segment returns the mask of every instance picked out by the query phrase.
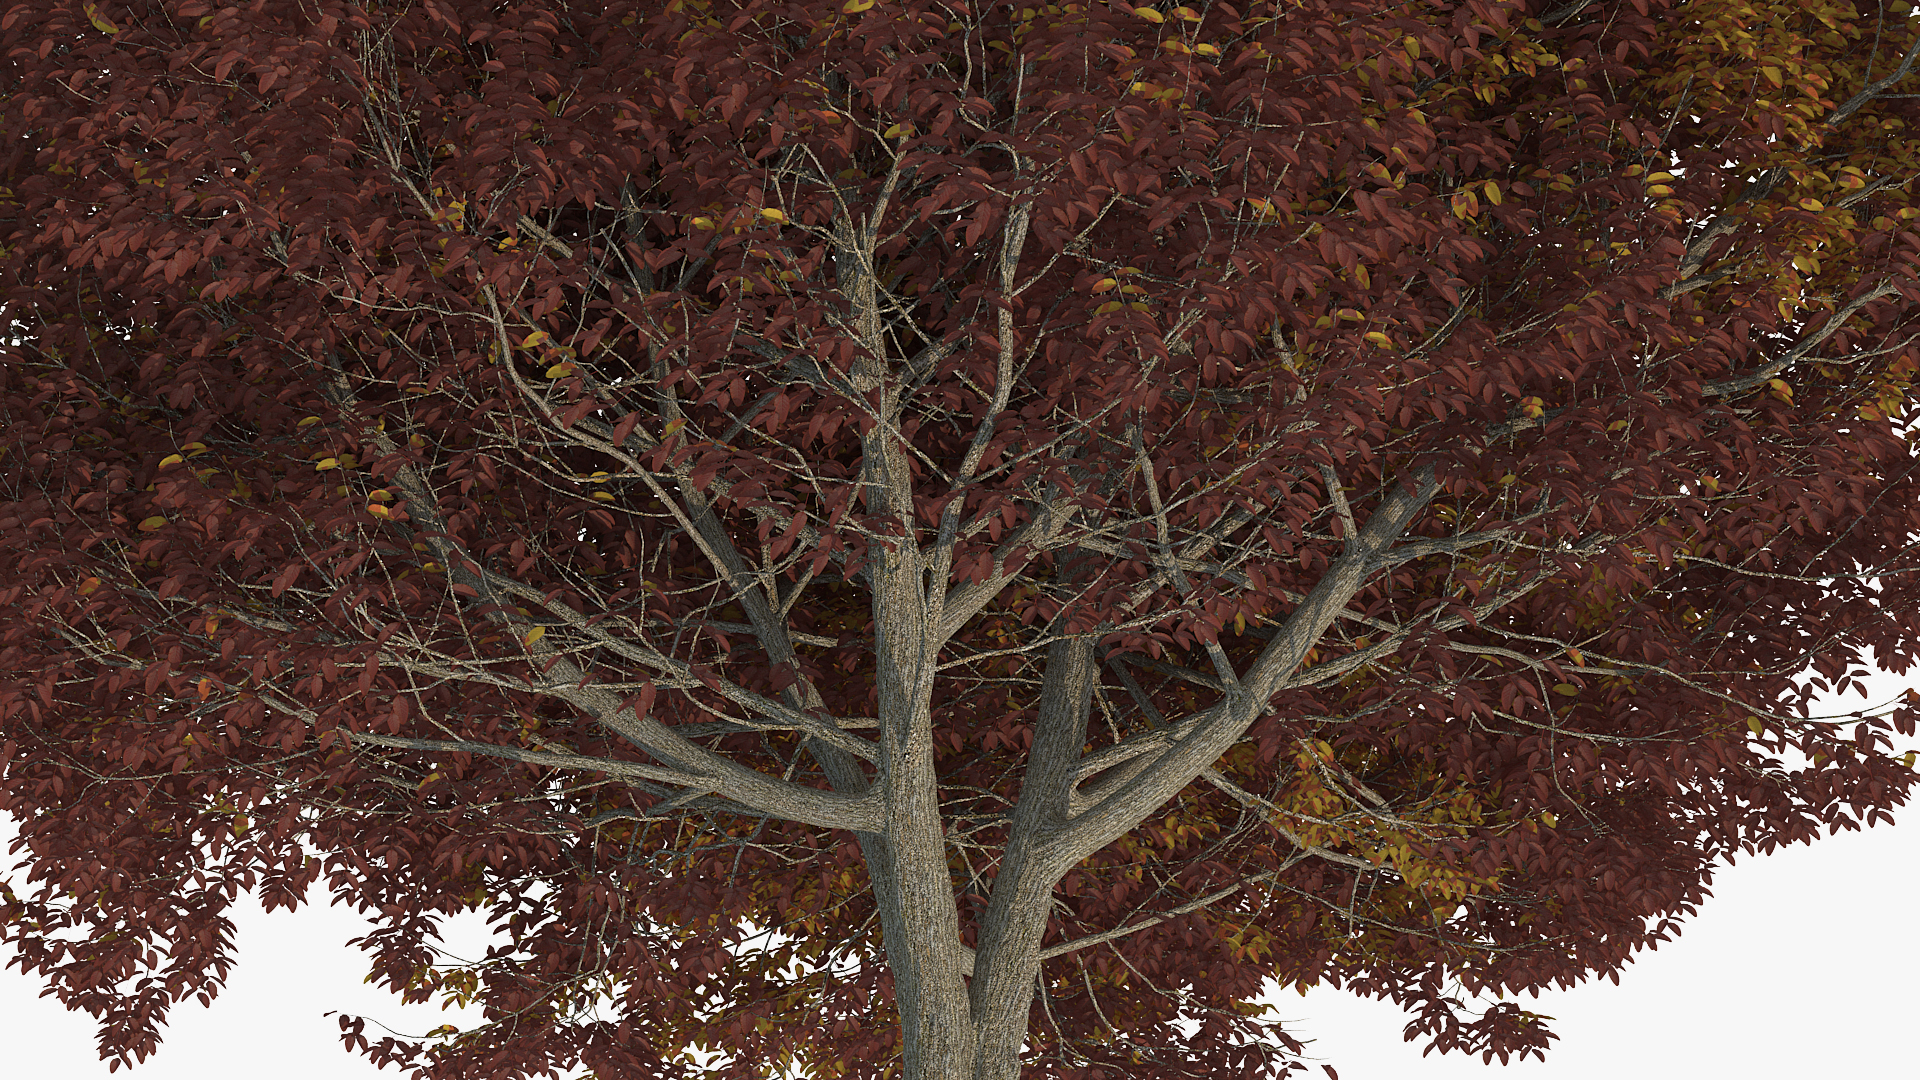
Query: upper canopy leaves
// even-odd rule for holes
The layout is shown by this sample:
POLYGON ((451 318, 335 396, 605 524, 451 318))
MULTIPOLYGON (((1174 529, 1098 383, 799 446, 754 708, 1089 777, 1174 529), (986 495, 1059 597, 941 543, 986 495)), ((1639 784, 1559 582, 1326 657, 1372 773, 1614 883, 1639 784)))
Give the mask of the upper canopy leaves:
POLYGON ((1046 1076, 1284 1067, 1248 1005, 1264 983, 1336 980, 1404 1002, 1440 1047, 1529 1053, 1552 1036, 1511 1004, 1465 1018, 1448 988, 1522 990, 1614 971, 1700 901, 1717 858, 1883 817, 1913 783, 1888 734, 1913 734, 1913 705, 1842 724, 1805 715, 1814 689, 1843 688, 1866 656, 1904 672, 1919 628, 1911 387, 1916 365, 1916 25, 1905 6, 1729 0, 1028 6, 906 2, 255 4, 15 2, 0 18, 8 144, 0 147, 0 298, 15 330, 0 355, 2 805, 21 818, 37 892, 8 897, 6 933, 70 1003, 102 1018, 104 1055, 145 1057, 168 1004, 225 976, 224 906, 244 887, 290 905, 314 879, 378 914, 377 971, 394 988, 483 1002, 491 1024, 435 1046, 435 1075, 522 1076, 584 1060, 603 1075, 674 1075, 688 1047, 725 1047, 740 1077, 795 1059, 820 1075, 878 1075, 902 1043, 910 1072, 964 964, 970 1024, 1006 1012, 1046 1076), (512 944, 477 965, 435 970, 422 938, 438 915, 481 906, 504 918, 512 944), (749 923, 791 936, 740 956, 749 923))

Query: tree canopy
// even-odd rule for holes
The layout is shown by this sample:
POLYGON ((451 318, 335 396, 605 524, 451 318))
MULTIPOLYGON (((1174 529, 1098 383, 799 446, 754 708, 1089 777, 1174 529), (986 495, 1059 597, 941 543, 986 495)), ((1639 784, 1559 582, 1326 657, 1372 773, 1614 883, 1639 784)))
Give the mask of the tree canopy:
POLYGON ((1866 658, 1903 673, 1920 639, 1913 377, 1920 360, 1919 23, 1907 5, 1827 0, 1296 0, 1183 6, 843 0, 259 2, 13 0, 0 16, 0 300, 11 328, 0 358, 0 805, 19 820, 28 879, 2 896, 0 931, 69 1006, 99 1017, 104 1058, 147 1057, 171 1004, 216 993, 233 960, 224 910, 246 889, 291 908, 316 884, 370 913, 373 974, 403 996, 479 1004, 487 1022, 408 1041, 343 1021, 348 1046, 436 1077, 681 1077, 708 1050, 707 1073, 919 1080, 1280 1075, 1299 1069, 1299 1041, 1254 1004, 1266 987, 1333 983, 1405 1006, 1409 1038, 1490 1057, 1542 1052, 1553 1036, 1513 995, 1615 973, 1697 910, 1718 860, 1884 819, 1911 791, 1916 703, 1815 718, 1812 694, 1847 687, 1866 658), (434 926, 477 909, 503 927, 503 943, 477 962, 437 963, 434 926))

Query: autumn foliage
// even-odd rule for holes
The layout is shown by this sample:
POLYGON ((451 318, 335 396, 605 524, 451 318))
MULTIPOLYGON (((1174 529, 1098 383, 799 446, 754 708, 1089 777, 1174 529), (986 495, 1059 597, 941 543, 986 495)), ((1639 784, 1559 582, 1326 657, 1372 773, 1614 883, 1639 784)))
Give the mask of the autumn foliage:
POLYGON ((232 962, 224 910, 246 889, 291 908, 315 885, 370 912, 373 972, 400 995, 481 1004, 486 1024, 396 1040, 345 1022, 348 1046, 443 1077, 677 1077, 705 1050, 715 1077, 1265 1077, 1300 1069, 1298 1041, 1254 1004, 1267 987, 1334 983, 1406 1006, 1409 1038, 1506 1060, 1553 1039, 1514 994, 1615 973, 1697 910, 1718 860, 1884 819, 1911 791, 1916 702, 1816 718, 1807 703, 1877 664, 1904 673, 1920 637, 1913 387, 1920 337, 1920 22, 1905 3, 1606 0, 1011 5, 917 0, 404 3, 0 0, 0 500, 0 805, 19 820, 25 868, 0 900, 0 932, 67 1005, 98 1017, 104 1058, 145 1059, 171 1004, 216 993, 232 962), (484 960, 437 960, 433 927, 475 909, 505 930, 484 960))

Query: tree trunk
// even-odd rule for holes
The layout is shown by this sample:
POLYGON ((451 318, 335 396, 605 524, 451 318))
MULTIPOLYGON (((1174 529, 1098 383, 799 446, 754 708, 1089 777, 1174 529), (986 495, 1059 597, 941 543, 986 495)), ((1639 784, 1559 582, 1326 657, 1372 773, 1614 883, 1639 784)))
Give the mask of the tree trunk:
POLYGON ((883 834, 864 839, 903 1031, 905 1080, 959 1080, 971 1073, 976 1044, 968 1006, 965 951, 961 942, 955 891, 948 863, 931 734, 931 698, 936 657, 918 553, 905 543, 876 556, 872 572, 877 653, 878 711, 882 727, 883 834))

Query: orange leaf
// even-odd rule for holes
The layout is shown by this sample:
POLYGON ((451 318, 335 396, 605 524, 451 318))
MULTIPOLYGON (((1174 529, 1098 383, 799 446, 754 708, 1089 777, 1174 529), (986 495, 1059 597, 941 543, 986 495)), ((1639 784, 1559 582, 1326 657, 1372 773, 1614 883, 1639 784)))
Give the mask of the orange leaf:
POLYGON ((120 31, 118 27, 104 16, 95 4, 86 2, 83 6, 83 12, 88 16, 89 20, 94 27, 109 35, 117 35, 120 31))

